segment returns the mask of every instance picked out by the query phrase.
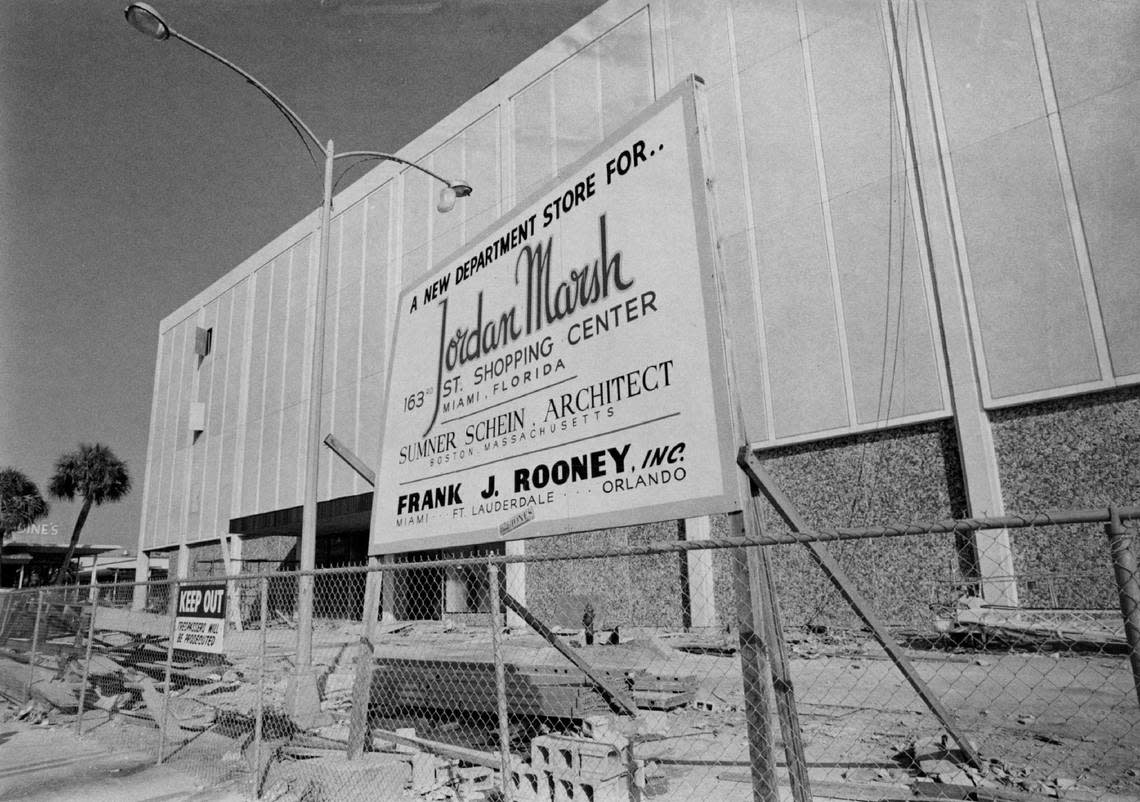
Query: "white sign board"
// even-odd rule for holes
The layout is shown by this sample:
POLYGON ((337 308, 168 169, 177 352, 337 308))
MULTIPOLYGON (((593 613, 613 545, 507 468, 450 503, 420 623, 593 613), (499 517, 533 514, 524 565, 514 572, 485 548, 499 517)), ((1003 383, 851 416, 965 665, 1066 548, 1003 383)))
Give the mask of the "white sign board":
POLYGON ((183 585, 178 588, 178 594, 174 640, 174 649, 213 653, 223 653, 224 645, 226 590, 225 585, 183 585))
POLYGON ((686 83, 426 276, 406 287, 399 300, 371 530, 372 554, 532 537, 654 521, 737 509, 722 337, 692 87, 686 83))

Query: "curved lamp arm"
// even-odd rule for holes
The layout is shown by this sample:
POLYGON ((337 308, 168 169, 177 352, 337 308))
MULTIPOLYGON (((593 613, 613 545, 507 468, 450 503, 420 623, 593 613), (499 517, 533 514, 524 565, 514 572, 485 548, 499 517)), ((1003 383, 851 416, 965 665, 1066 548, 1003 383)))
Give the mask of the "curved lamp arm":
POLYGON ((181 41, 237 73, 269 99, 298 129, 306 135, 324 156, 328 156, 327 150, 308 125, 274 93, 260 81, 236 64, 201 44, 171 28, 152 6, 143 2, 133 2, 123 12, 128 23, 138 31, 159 41, 164 41, 172 37, 181 41))
POLYGON ((397 162, 425 173, 445 185, 441 195, 439 206, 440 211, 447 211, 454 206, 455 198, 470 196, 473 188, 462 179, 451 181, 420 165, 391 154, 375 151, 354 151, 330 154, 330 149, 323 145, 311 129, 296 113, 265 85, 238 65, 203 45, 171 28, 157 11, 146 2, 133 2, 123 11, 127 22, 138 31, 159 41, 164 41, 172 37, 179 40, 238 74, 270 100, 277 109, 302 133, 311 141, 327 160, 351 157, 366 157, 397 162))
POLYGON ((375 151, 349 151, 341 153, 335 153, 334 159, 349 157, 365 157, 396 162, 418 170, 436 179, 455 191, 458 197, 467 197, 473 192, 472 187, 462 179, 449 180, 421 165, 391 154, 375 151))

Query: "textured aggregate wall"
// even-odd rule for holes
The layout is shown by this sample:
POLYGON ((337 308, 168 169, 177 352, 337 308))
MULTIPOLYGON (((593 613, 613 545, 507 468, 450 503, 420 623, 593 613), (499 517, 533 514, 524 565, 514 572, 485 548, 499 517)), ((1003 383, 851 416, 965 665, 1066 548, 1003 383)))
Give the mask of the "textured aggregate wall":
POLYGON ((242 539, 242 556, 245 572, 252 573, 292 569, 297 567, 299 538, 294 536, 273 535, 269 536, 242 539))
POLYGON ((220 542, 211 542, 191 545, 189 549, 190 553, 190 569, 189 576, 194 577, 206 577, 225 574, 225 570, 220 542))
MULTIPOLYGON (((681 627, 684 623, 685 560, 681 554, 527 563, 527 604, 539 617, 562 626, 581 626, 582 607, 588 599, 595 609, 595 626, 599 628, 618 626, 646 626, 681 627)), ((531 556, 570 555, 587 551, 681 539, 682 522, 670 521, 650 525, 574 534, 561 537, 534 539, 526 542, 526 553, 531 556)))
MULTIPOLYGON (((188 576, 192 578, 224 573, 219 542, 193 544, 188 547, 189 555, 189 569, 188 576)), ((179 556, 177 548, 165 550, 155 550, 147 553, 152 559, 161 558, 169 558, 169 578, 177 578, 179 556)))
MULTIPOLYGON (((683 624, 688 605, 686 596, 687 564, 684 555, 679 553, 667 553, 655 555, 629 558, 631 577, 631 620, 636 625, 677 627, 683 624)), ((683 531, 683 521, 671 521, 631 529, 628 538, 630 546, 639 546, 661 541, 674 541, 680 539, 683 531)))
MULTIPOLYGON (((961 476, 951 422, 944 422, 768 451, 763 462, 809 523, 821 526, 869 525, 933 520, 966 514, 961 476)), ((598 614, 597 626, 620 624, 675 627, 685 625, 685 557, 669 555, 529 564, 527 570, 527 604, 538 614, 567 626, 580 626, 560 599, 591 599, 598 614)), ((958 554, 953 536, 925 536, 842 544, 830 546, 861 592, 889 622, 913 626, 929 625, 932 603, 947 601, 954 595, 947 582, 958 573, 958 554)), ((788 624, 821 623, 846 626, 854 622, 848 608, 801 546, 774 548, 772 558, 783 613, 788 624)), ((667 523, 527 541, 528 555, 574 554, 593 549, 679 539, 684 522, 667 523)), ((719 620, 725 624, 735 621, 732 551, 714 551, 715 601, 719 620)), ((787 531, 767 502, 762 502, 766 532, 787 531)), ((711 535, 715 538, 734 536, 728 516, 715 516, 711 535)))
MULTIPOLYGON (((766 467, 809 524, 817 526, 860 526, 935 520, 965 514, 965 502, 952 425, 949 421, 772 450, 760 455, 766 467)), ((883 539, 828 545, 853 582, 887 622, 911 626, 926 626, 931 621, 931 602, 948 600, 952 594, 946 583, 957 571, 957 550, 951 535, 883 539)), ((855 622, 848 607, 801 546, 771 548, 772 566, 786 625, 814 624, 845 625, 855 622)), ((735 621, 731 554, 723 551, 716 556, 718 613, 723 621, 735 621)), ((760 500, 766 533, 788 532, 766 500, 760 500)), ((714 520, 713 537, 732 536, 726 515, 714 520)))
MULTIPOLYGON (((243 539, 242 544, 243 573, 254 573, 287 569, 295 566, 296 557, 295 548, 299 539, 291 536, 268 536, 243 539), (259 568, 258 561, 266 561, 259 568)), ((224 573, 220 543, 214 542, 191 544, 188 548, 189 554, 190 576, 209 576, 224 573)), ((148 551, 150 558, 170 558, 170 574, 172 578, 177 574, 178 548, 148 551)))
POLYGON ((147 553, 152 560, 156 559, 167 558, 169 561, 168 577, 172 579, 177 576, 178 566, 178 550, 175 548, 164 550, 154 550, 147 553))
MULTIPOLYGON (((1111 503, 1121 506, 1140 505, 1140 389, 1130 388, 1115 392, 1061 400, 996 411, 991 417, 1006 509, 1024 514, 1058 509, 1105 507, 1111 503)), ((1116 604, 1111 563, 1102 525, 1014 529, 1011 535, 1022 603, 1037 606, 1114 608, 1116 604)))

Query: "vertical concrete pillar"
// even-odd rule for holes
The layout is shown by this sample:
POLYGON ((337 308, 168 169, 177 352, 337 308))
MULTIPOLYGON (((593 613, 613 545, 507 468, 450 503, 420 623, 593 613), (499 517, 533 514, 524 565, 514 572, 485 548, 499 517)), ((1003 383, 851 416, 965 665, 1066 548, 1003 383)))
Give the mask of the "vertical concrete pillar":
MULTIPOLYGON (((505 578, 506 592, 521 604, 526 606, 526 563, 506 563, 505 568, 505 578)), ((525 556, 525 540, 515 540, 505 543, 505 555, 510 556, 525 556)), ((508 627, 515 629, 526 627, 525 622, 514 612, 508 609, 506 622, 508 627)))
MULTIPOLYGON (((387 623, 396 621, 395 571, 385 570, 379 574, 381 587, 381 621, 387 623)), ((394 562, 394 555, 383 555, 380 559, 382 563, 391 566, 394 562)))
POLYGON ((92 555, 91 575, 89 581, 89 601, 94 603, 96 597, 97 571, 97 566, 99 555, 96 553, 92 555))
MULTIPOLYGON (((971 330, 963 276, 968 272, 968 257, 946 125, 941 104, 938 77, 931 44, 929 24, 923 4, 916 4, 918 42, 923 57, 922 86, 908 86, 902 54, 907 48, 900 45, 894 7, 884 1, 882 19, 889 52, 900 133, 911 178, 908 185, 917 232, 923 245, 919 253, 932 280, 937 318, 944 348, 946 369, 966 496, 970 515, 1002 515, 1004 508, 996 455, 988 413, 982 402, 981 379, 974 356, 974 335, 971 330), (924 93, 929 103, 927 123, 933 129, 937 143, 937 164, 919 169, 911 104, 924 93), (936 214, 942 225, 932 227, 929 220, 936 214)), ((991 604, 1017 606, 1018 598, 1009 530, 988 530, 975 533, 974 548, 983 598, 991 604)))
POLYGON ((392 584, 392 572, 378 570, 387 557, 371 555, 368 559, 369 570, 365 576, 365 590, 362 608, 364 634, 370 641, 374 640, 377 617, 377 606, 379 605, 379 616, 386 623, 394 620, 393 600, 389 591, 392 584))
POLYGON ((461 566, 447 566, 444 572, 444 613, 462 613, 468 611, 468 590, 465 572, 461 566))
POLYGON ((142 611, 146 608, 148 587, 142 584, 150 579, 150 555, 141 550, 136 554, 135 577, 135 584, 132 594, 132 611, 142 611))
POLYGON ((190 562, 191 556, 189 546, 184 543, 179 545, 177 555, 177 564, 176 575, 178 579, 184 579, 190 576, 190 562))
MULTIPOLYGON (((235 551, 240 557, 240 536, 230 533, 225 533, 220 538, 220 552, 223 560, 224 572, 228 579, 241 573, 240 563, 234 559, 235 551)), ((236 631, 241 631, 243 626, 240 592, 235 581, 227 581, 227 595, 229 599, 228 610, 229 621, 236 631)))
POLYGON ((231 565, 234 575, 241 575, 244 571, 243 553, 244 551, 242 536, 235 534, 231 534, 229 539, 230 543, 230 547, 231 565))
MULTIPOLYGON (((686 552, 688 591, 688 604, 689 624, 692 629, 712 628, 717 625, 713 560, 713 551, 705 549, 686 552)), ((711 537, 711 522, 708 516, 685 519, 684 524, 685 539, 689 541, 706 540, 711 537)))

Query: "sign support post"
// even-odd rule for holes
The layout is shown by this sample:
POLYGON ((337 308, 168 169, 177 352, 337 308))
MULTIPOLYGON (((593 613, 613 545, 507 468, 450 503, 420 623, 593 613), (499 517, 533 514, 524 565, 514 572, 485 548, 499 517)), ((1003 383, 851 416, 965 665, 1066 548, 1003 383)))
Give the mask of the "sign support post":
MULTIPOLYGON (((758 546, 737 550, 734 563, 736 603, 742 679, 754 800, 758 802, 778 802, 779 796, 769 700, 770 665, 766 640, 767 627, 764 618, 761 583, 762 572, 758 546)), ((734 535, 754 536, 749 517, 740 511, 730 514, 731 525, 734 535)))
POLYGON ((489 616, 495 673, 499 744, 501 791, 505 802, 514 802, 508 704, 506 689, 506 672, 501 640, 501 617, 503 610, 499 569, 497 563, 489 562, 487 566, 490 598, 491 603, 489 616))
POLYGON ((159 746, 156 764, 161 764, 165 757, 167 736, 168 716, 170 705, 171 680, 173 656, 178 628, 178 612, 182 587, 180 582, 176 581, 168 586, 172 592, 169 601, 169 625, 167 651, 164 668, 163 690, 161 712, 154 710, 149 711, 158 724, 159 734, 159 746))
MULTIPOLYGON (((788 661, 786 641, 783 635, 783 624, 767 551, 765 547, 754 547, 757 556, 755 569, 760 581, 761 596, 770 649, 770 667, 781 731, 783 735, 785 754, 792 791, 796 802, 811 802, 812 798, 802 733, 788 661)), ((753 495, 750 505, 757 535, 763 537, 763 523, 756 499, 753 495)))
MULTIPOLYGON (((786 647, 767 553, 762 545, 737 549, 734 576, 744 698, 754 799, 760 802, 779 799, 770 697, 773 690, 776 699, 779 723, 783 732, 791 788, 796 802, 811 802, 812 797, 794 695, 787 664, 786 647)), ((716 197, 712 187, 712 155, 703 132, 708 129, 706 106, 698 84, 694 85, 702 173, 707 176, 704 187, 709 234, 714 247, 713 262, 728 389, 732 436, 739 447, 736 476, 739 511, 730 515, 732 532, 758 542, 762 536, 762 520, 754 485, 747 479, 742 456, 750 452, 741 400, 746 394, 738 380, 734 358, 732 332, 727 325, 726 281, 719 246, 716 197)))

